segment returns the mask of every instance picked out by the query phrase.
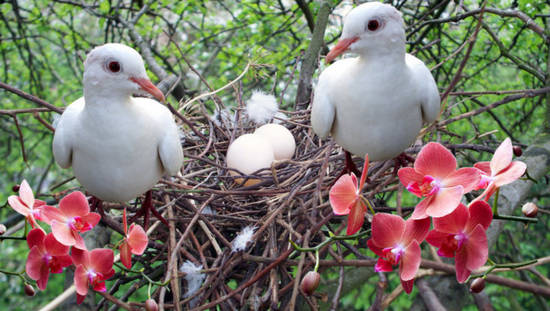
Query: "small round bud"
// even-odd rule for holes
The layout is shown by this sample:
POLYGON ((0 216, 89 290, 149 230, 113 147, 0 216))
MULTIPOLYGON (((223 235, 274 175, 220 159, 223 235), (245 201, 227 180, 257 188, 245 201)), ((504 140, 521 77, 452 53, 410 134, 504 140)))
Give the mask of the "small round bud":
POLYGON ((531 202, 527 202, 529 203, 525 203, 522 207, 522 210, 523 214, 527 217, 533 218, 537 216, 538 210, 538 206, 531 202))
POLYGON ((521 156, 523 152, 522 153, 522 148, 519 146, 513 146, 513 152, 516 157, 520 157, 521 156))
POLYGON ((0 224, 0 235, 3 235, 7 230, 6 226, 4 224, 0 224))
POLYGON ((20 187, 21 186, 17 184, 13 186, 12 187, 12 191, 16 193, 19 191, 20 187))
POLYGON ((145 303, 145 307, 146 311, 158 311, 158 306, 155 300, 151 299, 147 299, 145 303))
POLYGON ((31 296, 31 297, 35 295, 35 291, 32 285, 28 284, 25 284, 24 289, 24 291, 27 296, 31 296))
POLYGON ((302 291, 308 295, 312 295, 319 285, 321 277, 319 273, 314 271, 309 271, 304 277, 301 282, 300 286, 301 286, 302 291))
POLYGON ((471 283, 470 288, 470 292, 475 293, 480 293, 485 287, 485 279, 483 278, 475 278, 471 283))

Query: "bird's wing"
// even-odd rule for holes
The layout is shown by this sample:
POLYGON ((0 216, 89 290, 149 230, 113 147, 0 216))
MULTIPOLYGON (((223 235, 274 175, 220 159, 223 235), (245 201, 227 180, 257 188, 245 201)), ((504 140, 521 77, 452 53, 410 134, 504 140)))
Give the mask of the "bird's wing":
POLYGON ((329 94, 330 94, 330 67, 321 73, 318 83, 315 89, 311 117, 311 124, 315 133, 323 139, 327 137, 331 131, 335 116, 335 106, 331 102, 329 94))
POLYGON ((422 110, 423 122, 430 123, 434 121, 438 118, 440 111, 440 95, 435 81, 430 71, 422 61, 415 57, 407 53, 406 62, 412 73, 417 85, 416 88, 420 97, 421 108, 422 110))
POLYGON ((67 107, 61 116, 56 127, 53 140, 52 147, 54 158, 58 165, 63 168, 67 168, 71 166, 72 162, 72 133, 75 131, 74 126, 79 113, 81 112, 84 106, 84 98, 81 97, 67 107))
POLYGON ((181 168, 183 164, 183 153, 177 126, 170 111, 165 106, 160 106, 162 109, 161 120, 164 132, 159 142, 159 146, 158 150, 160 159, 165 171, 171 175, 175 175, 181 168))

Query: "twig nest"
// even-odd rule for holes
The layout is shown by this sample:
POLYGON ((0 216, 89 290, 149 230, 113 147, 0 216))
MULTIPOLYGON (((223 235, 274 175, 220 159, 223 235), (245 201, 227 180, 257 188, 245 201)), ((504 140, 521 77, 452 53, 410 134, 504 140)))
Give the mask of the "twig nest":
POLYGON ((285 127, 279 124, 270 123, 262 126, 257 129, 253 134, 264 136, 268 140, 272 147, 274 152, 274 156, 275 160, 284 160, 291 159, 293 156, 295 151, 296 145, 294 137, 290 131, 285 127))
MULTIPOLYGON (((233 141, 228 149, 226 157, 227 167, 238 170, 238 171, 248 175, 264 168, 269 168, 274 160, 274 152, 271 144, 264 136, 252 134, 244 134, 233 141)), ((253 185, 259 182, 259 179, 248 179, 244 185, 247 186, 253 185)), ((240 178, 235 178, 236 183, 242 183, 244 179, 240 178)), ((237 172, 230 170, 230 174, 234 176, 239 174, 237 172)))

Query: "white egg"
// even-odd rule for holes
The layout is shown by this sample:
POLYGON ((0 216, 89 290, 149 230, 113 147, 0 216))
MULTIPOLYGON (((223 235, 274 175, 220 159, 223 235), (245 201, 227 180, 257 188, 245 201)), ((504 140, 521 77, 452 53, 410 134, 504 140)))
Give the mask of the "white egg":
POLYGON ((291 159, 293 156, 295 151, 296 145, 294 137, 290 131, 285 127, 279 124, 266 124, 257 129, 254 134, 259 135, 266 137, 270 144, 271 144, 274 151, 274 156, 276 160, 282 160, 291 159))
MULTIPOLYGON (((274 152, 272 146, 264 136, 252 134, 244 134, 233 141, 228 149, 226 157, 227 167, 235 169, 245 174, 250 174, 264 168, 269 168, 274 160, 274 152)), ((245 186, 253 185, 261 181, 258 179, 248 179, 245 184, 245 186)), ((238 183, 242 183, 243 179, 241 178, 237 178, 234 180, 238 183)), ((240 175, 237 173, 230 170, 230 175, 240 175)))

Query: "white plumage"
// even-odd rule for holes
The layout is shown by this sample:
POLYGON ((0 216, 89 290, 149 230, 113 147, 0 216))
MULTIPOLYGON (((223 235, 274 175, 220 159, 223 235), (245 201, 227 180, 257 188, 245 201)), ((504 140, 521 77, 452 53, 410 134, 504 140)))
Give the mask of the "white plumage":
POLYGON ((146 98, 134 98, 131 94, 146 91, 163 102, 164 96, 148 79, 141 56, 133 48, 120 44, 107 44, 96 48, 89 53, 85 62, 84 79, 84 97, 78 99, 66 108, 58 123, 53 142, 53 151, 56 162, 63 168, 73 167, 75 177, 89 193, 102 200, 109 201, 122 202, 135 198, 149 189, 166 173, 176 175, 183 163, 183 155, 177 128, 172 115, 168 109, 157 101, 146 98))
POLYGON ((327 68, 321 74, 315 90, 311 119, 311 123, 314 130, 322 139, 331 134, 339 145, 357 156, 364 157, 367 152, 372 161, 391 159, 403 152, 416 138, 424 122, 433 122, 440 112, 440 99, 437 86, 430 72, 423 62, 405 51, 405 36, 401 14, 392 6, 376 2, 369 2, 355 8, 345 17, 343 32, 339 42, 326 57, 329 62, 335 57, 348 50, 359 55, 355 58, 349 58, 338 61, 327 68))

